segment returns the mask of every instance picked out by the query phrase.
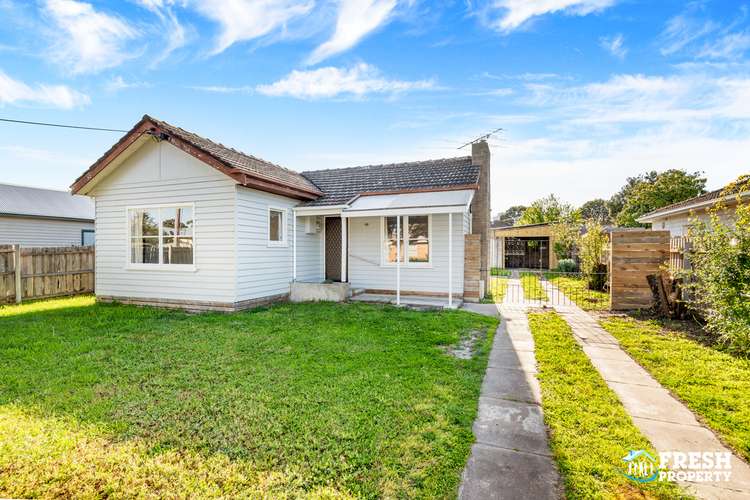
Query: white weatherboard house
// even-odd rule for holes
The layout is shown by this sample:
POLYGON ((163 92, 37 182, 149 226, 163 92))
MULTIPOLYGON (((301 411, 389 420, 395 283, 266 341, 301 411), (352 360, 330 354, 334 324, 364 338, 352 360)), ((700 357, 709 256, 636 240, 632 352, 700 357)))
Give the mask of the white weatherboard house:
POLYGON ((354 289, 378 293, 440 296, 453 303, 464 298, 464 260, 465 234, 478 233, 485 245, 489 223, 489 150, 485 141, 473 145, 472 156, 430 161, 305 172, 301 174, 229 148, 146 115, 72 185, 72 192, 95 198, 97 246, 96 259, 96 292, 99 300, 178 307, 196 310, 237 310, 288 298, 291 283, 344 282, 354 289))
POLYGON ((726 225, 734 225, 736 208, 738 203, 738 198, 745 201, 750 199, 750 192, 728 192, 724 187, 686 200, 663 207, 642 216, 638 220, 638 222, 651 224, 652 230, 669 230, 672 237, 680 237, 687 236, 691 223, 697 219, 706 222, 710 219, 709 210, 721 201, 725 208, 717 213, 719 220, 726 225))
POLYGON ((91 199, 84 196, 71 196, 69 192, 5 184, 0 184, 0 245, 11 245, 16 244, 26 247, 48 247, 85 246, 94 245, 94 205, 91 199))

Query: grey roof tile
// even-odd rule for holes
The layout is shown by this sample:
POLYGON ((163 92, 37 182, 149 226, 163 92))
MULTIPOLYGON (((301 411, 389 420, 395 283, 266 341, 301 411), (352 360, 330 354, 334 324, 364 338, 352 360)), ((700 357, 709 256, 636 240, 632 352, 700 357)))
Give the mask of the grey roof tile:
POLYGON ((479 166, 473 165, 471 156, 403 163, 308 171, 301 174, 317 186, 324 194, 321 198, 303 203, 303 206, 322 206, 344 204, 357 195, 363 193, 439 189, 477 185, 479 177, 479 166))

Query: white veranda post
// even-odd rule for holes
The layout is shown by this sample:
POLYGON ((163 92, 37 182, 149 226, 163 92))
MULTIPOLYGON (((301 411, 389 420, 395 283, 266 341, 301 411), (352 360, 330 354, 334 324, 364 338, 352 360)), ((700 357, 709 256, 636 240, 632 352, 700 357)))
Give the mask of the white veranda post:
POLYGON ((347 281, 347 253, 348 249, 347 240, 347 227, 348 219, 342 215, 341 220, 341 281, 342 283, 347 281))
POLYGON ((401 215, 396 217, 397 224, 396 241, 397 241, 396 264, 396 304, 400 306, 400 272, 401 250, 401 227, 400 223, 401 215))
POLYGON ((292 211, 293 227, 293 281, 297 281, 297 232, 296 230, 297 226, 296 221, 297 223, 297 217, 296 212, 292 211))
POLYGON ((452 232, 453 226, 452 217, 453 213, 449 213, 448 216, 448 308, 452 307, 453 303, 452 275, 453 255, 453 245, 452 232))

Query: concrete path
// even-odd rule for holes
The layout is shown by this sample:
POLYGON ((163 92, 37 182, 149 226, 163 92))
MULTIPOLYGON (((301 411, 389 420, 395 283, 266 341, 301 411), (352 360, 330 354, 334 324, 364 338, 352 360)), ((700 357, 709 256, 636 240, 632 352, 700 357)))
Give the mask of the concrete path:
MULTIPOLYGON (((731 451, 722 444, 712 432, 700 424, 692 412, 665 389, 644 369, 622 350, 617 340, 602 328, 594 318, 576 305, 554 306, 571 327, 576 339, 610 388, 616 393, 635 424, 658 452, 670 451, 693 452, 713 451, 726 452, 731 451)), ((750 499, 750 466, 732 454, 731 470, 731 481, 679 483, 690 493, 699 498, 710 499, 750 499)))
MULTIPOLYGON (((547 433, 542 414, 539 384, 535 377, 536 369, 533 339, 529 329, 525 307, 504 307, 500 308, 501 323, 496 332, 480 394, 478 415, 473 428, 476 440, 462 477, 458 495, 461 500, 487 499, 556 499, 561 497, 560 478, 548 446, 547 433)), ((463 309, 497 317, 499 308, 493 304, 467 304, 463 309)))

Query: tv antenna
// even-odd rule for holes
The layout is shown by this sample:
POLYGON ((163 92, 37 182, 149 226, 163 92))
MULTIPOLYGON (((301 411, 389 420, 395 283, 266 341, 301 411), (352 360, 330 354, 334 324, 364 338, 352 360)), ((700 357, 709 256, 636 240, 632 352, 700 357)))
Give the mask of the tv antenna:
POLYGON ((486 134, 480 136, 468 142, 457 148, 457 149, 461 149, 465 147, 481 141, 486 140, 493 136, 495 134, 504 130, 501 126, 498 128, 493 130, 486 134))

